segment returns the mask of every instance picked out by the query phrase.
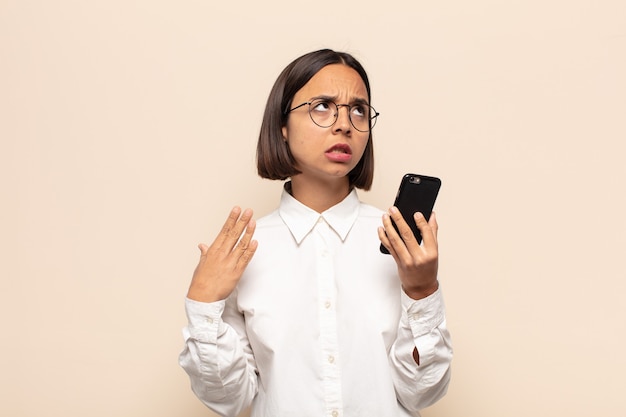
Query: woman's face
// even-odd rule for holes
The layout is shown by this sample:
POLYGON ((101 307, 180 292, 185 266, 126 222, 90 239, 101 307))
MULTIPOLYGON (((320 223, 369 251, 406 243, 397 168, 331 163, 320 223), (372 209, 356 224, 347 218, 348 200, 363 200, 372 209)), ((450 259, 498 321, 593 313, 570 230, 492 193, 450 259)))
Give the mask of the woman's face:
MULTIPOLYGON (((369 132, 361 132, 356 130, 349 120, 348 107, 340 106, 337 121, 330 127, 324 128, 315 124, 309 115, 309 106, 305 105, 291 112, 286 125, 282 130, 283 135, 296 162, 296 167, 301 173, 296 176, 326 181, 330 179, 347 178, 348 173, 356 166, 363 154, 369 138, 369 132)), ((350 67, 340 64, 334 64, 324 67, 307 82, 293 97, 292 108, 304 103, 323 97, 333 101, 338 105, 368 102, 368 96, 366 86, 358 73, 350 67)))

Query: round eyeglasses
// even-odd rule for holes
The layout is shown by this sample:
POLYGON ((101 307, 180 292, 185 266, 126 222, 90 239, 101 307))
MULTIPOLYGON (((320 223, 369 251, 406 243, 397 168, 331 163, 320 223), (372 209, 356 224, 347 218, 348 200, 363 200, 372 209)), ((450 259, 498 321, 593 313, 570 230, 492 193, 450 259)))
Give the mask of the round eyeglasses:
POLYGON ((331 100, 327 99, 316 99, 312 101, 303 103, 292 108, 285 113, 287 114, 306 105, 309 106, 308 110, 311 120, 317 125, 323 128, 331 127, 338 120, 339 107, 347 107, 349 119, 352 125, 357 131, 364 132, 370 131, 374 126, 379 115, 372 106, 365 103, 345 104, 337 104, 331 100))

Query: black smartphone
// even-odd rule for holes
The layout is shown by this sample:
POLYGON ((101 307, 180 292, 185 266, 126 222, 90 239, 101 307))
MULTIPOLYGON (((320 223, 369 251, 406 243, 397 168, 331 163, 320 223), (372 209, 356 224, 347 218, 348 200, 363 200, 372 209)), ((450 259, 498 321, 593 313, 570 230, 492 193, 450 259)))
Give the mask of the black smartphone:
MULTIPOLYGON (((415 212, 421 212, 428 221, 432 212, 435 202, 441 186, 441 181, 439 178, 415 174, 406 174, 403 177, 396 196, 394 204, 399 210, 407 223, 411 228, 418 242, 421 243, 422 237, 413 217, 415 212)), ((380 247, 380 251, 385 254, 389 254, 389 252, 381 243, 380 247)), ((396 224, 393 223, 395 229, 398 230, 396 224)))

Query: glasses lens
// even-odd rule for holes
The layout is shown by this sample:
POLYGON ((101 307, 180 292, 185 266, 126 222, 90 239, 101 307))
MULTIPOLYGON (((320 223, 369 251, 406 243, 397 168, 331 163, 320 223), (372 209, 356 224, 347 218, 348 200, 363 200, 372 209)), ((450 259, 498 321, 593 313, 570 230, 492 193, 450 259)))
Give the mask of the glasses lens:
POLYGON ((309 112, 312 119, 314 123, 321 127, 329 127, 333 125, 336 119, 338 111, 336 104, 334 102, 327 100, 321 100, 314 100, 309 106, 309 112))
POLYGON ((362 104, 355 104, 350 107, 350 119, 353 125, 357 130, 362 132, 366 132, 370 130, 370 119, 374 113, 372 109, 369 105, 361 103, 362 104))

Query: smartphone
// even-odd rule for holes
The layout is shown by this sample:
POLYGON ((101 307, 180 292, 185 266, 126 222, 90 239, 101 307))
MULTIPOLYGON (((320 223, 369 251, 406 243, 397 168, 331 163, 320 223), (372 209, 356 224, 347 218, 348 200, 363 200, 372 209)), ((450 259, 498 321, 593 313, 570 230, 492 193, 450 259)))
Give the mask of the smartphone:
MULTIPOLYGON (((441 186, 441 181, 439 178, 415 174, 406 174, 403 177, 396 196, 394 204, 399 210, 407 223, 411 228, 418 243, 421 243, 422 237, 413 217, 415 212, 421 212, 428 221, 432 212, 435 202, 441 186)), ((389 254, 388 250, 381 243, 380 247, 380 251, 385 254, 389 254)), ((395 229, 398 231, 396 224, 393 223, 395 229)))

